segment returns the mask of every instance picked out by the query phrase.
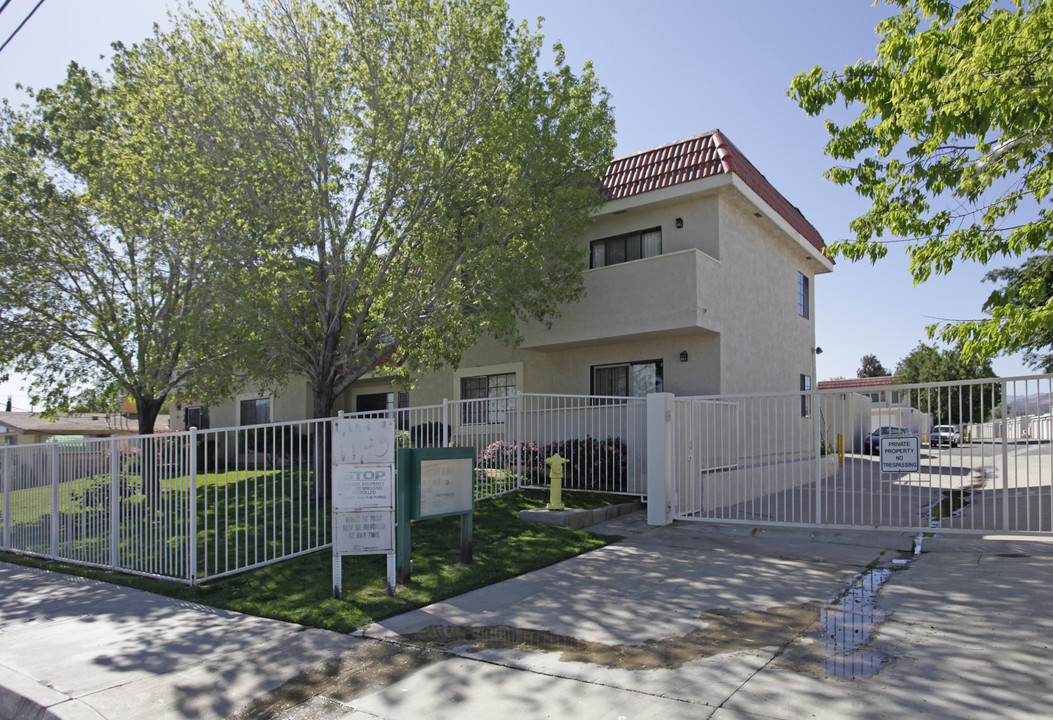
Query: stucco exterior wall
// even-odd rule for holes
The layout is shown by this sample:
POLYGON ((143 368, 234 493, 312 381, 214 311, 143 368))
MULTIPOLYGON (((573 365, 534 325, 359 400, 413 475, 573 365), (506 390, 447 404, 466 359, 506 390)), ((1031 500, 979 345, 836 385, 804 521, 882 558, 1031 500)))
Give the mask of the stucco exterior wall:
MULTIPOLYGON (((208 406, 210 427, 214 428, 235 427, 241 425, 240 410, 241 401, 262 398, 271 398, 271 422, 289 422, 312 418, 313 402, 309 382, 302 378, 293 377, 284 387, 274 390, 267 390, 256 384, 248 385, 231 400, 208 406)), ((170 427, 174 430, 184 430, 184 409, 200 403, 192 402, 169 405, 170 427)))
POLYGON ((719 392, 720 336, 713 333, 654 337, 650 339, 620 342, 541 352, 511 348, 491 339, 485 339, 466 353, 459 367, 431 372, 419 379, 409 395, 412 406, 440 404, 443 399, 460 400, 460 377, 517 372, 517 389, 522 392, 585 395, 591 392, 592 366, 626 362, 663 361, 665 391, 683 395, 709 395, 719 392), (687 351, 688 362, 680 362, 680 354, 687 351))
POLYGON ((800 375, 814 375, 812 349, 814 341, 815 288, 814 273, 804 252, 795 253, 790 247, 772 237, 779 231, 768 222, 745 213, 740 204, 722 196, 720 228, 723 251, 722 296, 724 304, 721 328, 723 350, 721 360, 722 394, 795 391, 800 389, 800 375), (798 273, 803 273, 809 280, 809 318, 798 315, 798 273))

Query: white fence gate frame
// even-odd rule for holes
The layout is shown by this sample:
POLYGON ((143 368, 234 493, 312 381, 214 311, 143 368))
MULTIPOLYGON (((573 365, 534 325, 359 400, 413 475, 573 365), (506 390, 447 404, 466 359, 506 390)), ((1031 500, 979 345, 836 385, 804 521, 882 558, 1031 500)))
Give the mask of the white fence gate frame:
POLYGON ((950 533, 1052 533, 1053 520, 1053 376, 912 385, 884 385, 846 390, 673 399, 671 518, 686 521, 840 529, 868 529, 950 533), (917 472, 882 473, 874 428, 899 427, 920 439, 920 460, 917 472), (929 435, 933 426, 954 426, 953 446, 939 443, 929 435))

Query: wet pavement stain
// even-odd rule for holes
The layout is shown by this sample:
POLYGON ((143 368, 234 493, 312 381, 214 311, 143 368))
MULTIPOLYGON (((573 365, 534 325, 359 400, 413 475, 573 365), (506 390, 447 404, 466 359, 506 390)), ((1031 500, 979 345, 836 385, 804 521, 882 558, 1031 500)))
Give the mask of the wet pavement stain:
MULTIPOLYGON (((641 644, 608 645, 545 631, 500 625, 478 626, 435 625, 401 636, 399 643, 367 639, 348 651, 304 671, 231 716, 236 720, 264 720, 286 716, 286 712, 299 706, 305 709, 304 718, 343 717, 354 699, 396 683, 433 664, 445 660, 453 651, 476 652, 486 649, 519 649, 559 653, 561 661, 591 663, 622 670, 656 670, 681 668, 686 663, 722 654, 766 648, 778 648, 769 667, 840 679, 862 679, 875 675, 895 659, 869 647, 875 631, 891 614, 877 606, 878 593, 894 572, 909 568, 909 559, 898 559, 866 569, 854 577, 845 590, 824 607, 808 604, 791 604, 758 611, 744 611, 721 608, 705 611, 698 617, 704 626, 681 637, 645 641, 641 644), (308 709, 312 701, 320 698, 329 703, 328 712, 308 709)), ((1004 553, 1011 558, 1026 554, 1004 553)))
POLYGON ((283 716, 286 711, 320 696, 339 703, 348 703, 356 698, 399 682, 428 666, 447 658, 438 653, 377 641, 365 641, 331 659, 306 669, 275 689, 259 697, 232 716, 233 720, 266 720, 283 716))
POLYGON ((691 661, 720 654, 766 647, 783 647, 818 621, 821 611, 813 605, 798 604, 774 607, 761 611, 739 611, 727 609, 716 609, 703 612, 700 617, 705 626, 683 636, 658 640, 648 640, 638 645, 625 644, 610 645, 557 634, 546 631, 505 626, 462 626, 434 625, 402 637, 408 643, 444 651, 468 648, 471 652, 486 649, 527 649, 561 653, 561 661, 592 663, 616 669, 635 670, 676 669, 691 661))

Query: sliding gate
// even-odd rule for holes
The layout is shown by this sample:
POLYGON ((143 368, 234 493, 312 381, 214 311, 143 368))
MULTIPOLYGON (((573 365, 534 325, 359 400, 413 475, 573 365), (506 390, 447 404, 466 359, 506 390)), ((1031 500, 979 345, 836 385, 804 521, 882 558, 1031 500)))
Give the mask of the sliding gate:
POLYGON ((872 387, 767 395, 676 398, 673 422, 674 516, 677 520, 850 529, 866 528, 914 531, 1048 533, 1053 529, 1053 376, 917 385, 876 384, 872 387), (883 472, 880 437, 910 438, 898 464, 888 453, 883 472))

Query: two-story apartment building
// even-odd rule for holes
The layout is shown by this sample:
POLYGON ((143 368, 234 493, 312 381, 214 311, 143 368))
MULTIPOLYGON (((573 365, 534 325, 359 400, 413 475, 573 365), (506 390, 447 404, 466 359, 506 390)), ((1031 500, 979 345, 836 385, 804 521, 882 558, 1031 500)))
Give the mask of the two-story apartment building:
MULTIPOLYGON (((661 389, 681 396, 797 390, 811 382, 814 340, 814 277, 832 270, 822 238, 796 207, 790 204, 721 132, 714 131, 614 160, 602 180, 608 201, 581 242, 589 254, 589 269, 584 272, 586 295, 580 302, 564 307, 550 328, 534 323, 522 329, 523 343, 516 348, 487 340, 468 351, 458 368, 429 373, 408 394, 413 405, 519 390, 529 392, 610 395, 641 395, 661 389)), ((379 381, 361 381, 353 390, 347 410, 368 409, 383 389, 379 381)))
MULTIPOLYGON (((607 201, 580 242, 590 261, 584 274, 585 298, 563 308, 549 328, 537 322, 521 328, 523 342, 517 347, 486 339, 466 352, 459 366, 425 374, 408 391, 396 389, 384 376, 360 379, 337 405, 348 412, 436 404, 445 399, 500 397, 516 392, 637 396, 661 390, 684 396, 810 389, 813 369, 815 276, 832 271, 820 234, 719 130, 615 159, 601 181, 607 201)), ((260 397, 250 390, 228 406, 211 409, 212 427, 306 418, 311 397, 304 381, 292 381, 280 397, 260 397)), ((182 408, 173 413, 173 425, 181 425, 188 411, 182 408)))

